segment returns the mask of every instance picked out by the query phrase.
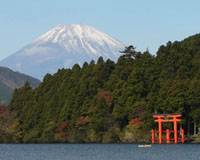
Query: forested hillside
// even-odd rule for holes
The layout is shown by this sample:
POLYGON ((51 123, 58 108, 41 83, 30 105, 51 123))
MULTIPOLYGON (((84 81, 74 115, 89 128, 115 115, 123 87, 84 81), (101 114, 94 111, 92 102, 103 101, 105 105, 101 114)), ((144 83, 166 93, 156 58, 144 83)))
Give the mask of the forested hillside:
POLYGON ((40 82, 40 81, 30 76, 17 72, 15 72, 8 68, 4 67, 0 67, 0 105, 8 105, 8 104, 12 97, 13 91, 15 88, 19 88, 23 86, 27 80, 29 82, 31 87, 35 88, 39 86, 40 82))
POLYGON ((13 90, 14 89, 10 88, 4 84, 5 83, 0 82, 0 103, 1 105, 5 105, 8 104, 12 97, 13 90))
POLYGON ((110 60, 104 61, 101 56, 96 64, 92 60, 89 64, 85 63, 81 68, 77 63, 72 69, 61 69, 54 75, 47 74, 38 88, 33 90, 28 83, 23 87, 15 90, 11 101, 9 105, 9 111, 1 116, 1 141, 4 142, 103 142, 127 142, 150 141, 151 135, 150 130, 155 127, 153 123, 152 113, 183 113, 183 118, 182 125, 187 130, 187 124, 196 123, 200 128, 200 34, 188 38, 180 42, 169 42, 164 46, 160 46, 156 56, 151 55, 147 50, 145 53, 137 52, 133 46, 126 47, 121 56, 116 63, 110 60))

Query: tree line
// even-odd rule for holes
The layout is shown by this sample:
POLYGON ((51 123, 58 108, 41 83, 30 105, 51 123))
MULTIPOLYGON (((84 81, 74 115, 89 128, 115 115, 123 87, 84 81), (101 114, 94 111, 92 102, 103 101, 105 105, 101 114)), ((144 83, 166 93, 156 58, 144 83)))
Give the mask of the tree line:
POLYGON ((9 104, 8 110, 5 114, 0 116, 1 129, 0 127, 1 142, 21 142, 25 143, 66 142, 92 143, 131 142, 148 142, 151 138, 151 129, 155 127, 152 116, 153 113, 182 113, 183 117, 181 122, 185 129, 189 132, 188 125, 194 123, 196 127, 200 127, 200 33, 181 41, 169 42, 165 45, 160 46, 156 56, 149 53, 149 51, 142 52, 136 51, 134 46, 126 47, 116 63, 108 59, 105 62, 101 56, 96 63, 92 61, 89 63, 85 62, 82 66, 75 64, 72 69, 60 69, 53 75, 47 74, 38 88, 32 89, 28 82, 21 88, 15 89, 12 99, 9 104))

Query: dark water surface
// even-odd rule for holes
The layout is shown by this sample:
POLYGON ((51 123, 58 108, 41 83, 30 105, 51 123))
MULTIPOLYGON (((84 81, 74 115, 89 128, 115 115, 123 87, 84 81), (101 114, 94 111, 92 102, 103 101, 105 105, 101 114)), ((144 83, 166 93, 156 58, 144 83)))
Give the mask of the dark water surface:
POLYGON ((182 144, 174 145, 154 145, 150 148, 138 148, 138 145, 134 144, 0 144, 0 160, 200 160, 200 144, 186 144, 180 145, 182 144))

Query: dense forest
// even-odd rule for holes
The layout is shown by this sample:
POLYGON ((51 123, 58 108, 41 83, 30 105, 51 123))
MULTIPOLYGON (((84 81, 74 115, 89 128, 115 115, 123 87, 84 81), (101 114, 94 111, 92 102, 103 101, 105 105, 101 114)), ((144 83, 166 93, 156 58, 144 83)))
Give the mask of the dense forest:
POLYGON ((27 82, 24 87, 15 90, 7 112, 1 114, 0 119, 1 128, 0 129, 0 141, 5 142, 42 143, 47 142, 96 143, 129 142, 148 142, 151 138, 151 129, 155 127, 152 116, 153 113, 182 113, 182 125, 186 130, 189 125, 194 124, 200 128, 200 33, 181 41, 169 42, 165 45, 160 46, 156 55, 151 55, 148 50, 143 53, 139 52, 132 46, 127 47, 122 51, 122 55, 116 63, 110 60, 104 61, 101 56, 97 62, 91 61, 89 64, 85 62, 82 67, 75 63, 72 69, 61 69, 53 75, 47 74, 38 88, 32 89, 27 82))
POLYGON ((13 92, 15 88, 20 88, 24 85, 26 81, 29 82, 31 87, 36 88, 39 86, 40 82, 40 81, 30 76, 17 72, 11 70, 11 69, 5 67, 1 67, 0 65, 0 105, 8 105, 8 104, 12 97, 13 92))

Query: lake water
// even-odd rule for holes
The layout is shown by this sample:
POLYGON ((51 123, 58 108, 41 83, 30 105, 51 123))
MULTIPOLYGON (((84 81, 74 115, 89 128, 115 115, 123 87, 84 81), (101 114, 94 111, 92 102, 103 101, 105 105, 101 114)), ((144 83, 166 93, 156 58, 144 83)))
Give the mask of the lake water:
POLYGON ((174 145, 154 145, 150 148, 138 148, 138 145, 134 144, 0 144, 0 160, 200 160, 200 144, 186 144, 180 145, 182 144, 174 145))

